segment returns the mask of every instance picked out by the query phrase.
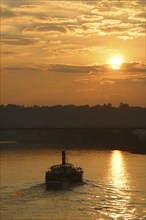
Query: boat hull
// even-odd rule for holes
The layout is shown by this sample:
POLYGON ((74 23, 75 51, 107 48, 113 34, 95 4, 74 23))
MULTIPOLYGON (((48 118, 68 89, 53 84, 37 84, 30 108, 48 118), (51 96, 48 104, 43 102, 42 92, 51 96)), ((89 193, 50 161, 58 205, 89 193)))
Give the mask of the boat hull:
POLYGON ((72 185, 78 183, 83 183, 83 175, 80 171, 80 173, 73 174, 63 175, 65 176, 59 175, 53 175, 52 173, 48 172, 46 172, 45 182, 46 184, 47 189, 54 188, 59 188, 63 186, 72 185))

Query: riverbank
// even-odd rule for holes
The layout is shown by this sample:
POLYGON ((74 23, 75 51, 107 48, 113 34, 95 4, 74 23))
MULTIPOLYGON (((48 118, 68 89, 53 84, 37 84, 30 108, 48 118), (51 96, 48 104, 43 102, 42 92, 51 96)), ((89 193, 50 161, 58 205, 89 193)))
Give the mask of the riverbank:
POLYGON ((0 131, 0 142, 4 144, 11 142, 22 143, 35 143, 36 145, 45 144, 50 146, 63 147, 71 148, 100 149, 108 149, 129 151, 135 153, 139 153, 146 154, 146 130, 142 129, 101 129, 95 128, 91 129, 81 129, 77 128, 77 129, 73 128, 69 129, 59 128, 61 129, 7 129, 0 131))

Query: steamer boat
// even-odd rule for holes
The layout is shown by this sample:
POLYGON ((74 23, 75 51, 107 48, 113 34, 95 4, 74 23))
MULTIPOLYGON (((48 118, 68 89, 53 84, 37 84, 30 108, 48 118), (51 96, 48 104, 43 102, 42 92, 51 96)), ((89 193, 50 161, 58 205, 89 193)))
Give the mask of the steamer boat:
POLYGON ((83 169, 80 167, 75 167, 71 164, 67 162, 66 161, 66 152, 64 151, 62 151, 62 163, 58 165, 54 165, 50 167, 48 171, 46 172, 45 179, 47 189, 52 188, 57 188, 62 186, 66 183, 72 183, 70 184, 78 183, 82 183, 83 181, 83 169))

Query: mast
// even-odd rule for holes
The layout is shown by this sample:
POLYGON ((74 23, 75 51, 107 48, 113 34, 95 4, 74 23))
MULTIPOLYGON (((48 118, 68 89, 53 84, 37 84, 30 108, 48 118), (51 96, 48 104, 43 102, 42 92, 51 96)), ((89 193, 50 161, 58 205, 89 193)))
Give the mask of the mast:
POLYGON ((66 155, 65 151, 62 151, 62 165, 65 165, 66 163, 66 155))

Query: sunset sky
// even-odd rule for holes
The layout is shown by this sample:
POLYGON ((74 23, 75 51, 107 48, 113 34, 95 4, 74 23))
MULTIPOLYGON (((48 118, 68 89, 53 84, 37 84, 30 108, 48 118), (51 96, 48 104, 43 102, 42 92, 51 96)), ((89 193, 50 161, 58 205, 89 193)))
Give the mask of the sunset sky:
POLYGON ((145 106, 145 82, 146 78, 145 71, 145 46, 146 40, 145 33, 146 29, 145 22, 145 9, 146 5, 144 0, 114 0, 78 1, 33 0, 1 0, 1 7, 2 11, 1 18, 1 30, 2 34, 1 41, 1 103, 6 104, 10 103, 29 106, 32 105, 55 105, 60 104, 64 105, 68 104, 83 105, 87 104, 92 105, 110 103, 114 106, 119 106, 120 102, 127 103, 134 106, 145 106), (119 62, 113 64, 113 59, 119 62))

